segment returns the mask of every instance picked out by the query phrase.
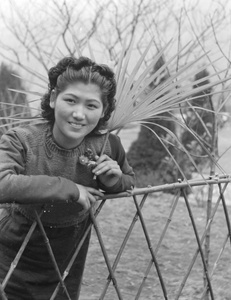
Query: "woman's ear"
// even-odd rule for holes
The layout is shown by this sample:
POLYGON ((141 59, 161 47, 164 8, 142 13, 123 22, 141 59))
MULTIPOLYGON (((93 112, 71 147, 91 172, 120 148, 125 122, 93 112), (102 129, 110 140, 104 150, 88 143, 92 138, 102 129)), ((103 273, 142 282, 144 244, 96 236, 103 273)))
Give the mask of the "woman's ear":
POLYGON ((53 110, 55 108, 56 94, 54 90, 51 91, 50 100, 50 106, 53 110))
POLYGON ((101 119, 104 117, 106 112, 108 108, 108 105, 106 105, 103 110, 101 115, 101 119))
POLYGON ((103 111, 101 115, 101 119, 100 117, 101 120, 105 115, 105 111, 103 111))

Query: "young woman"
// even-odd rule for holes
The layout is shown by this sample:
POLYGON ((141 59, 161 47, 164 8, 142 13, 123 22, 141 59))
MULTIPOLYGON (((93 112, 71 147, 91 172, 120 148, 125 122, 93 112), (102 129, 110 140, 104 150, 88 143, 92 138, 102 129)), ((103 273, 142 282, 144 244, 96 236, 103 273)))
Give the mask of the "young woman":
MULTIPOLYGON (((134 174, 126 159, 125 152, 117 136, 110 134, 104 152, 101 156, 101 151, 104 144, 106 135, 102 133, 115 105, 116 84, 113 72, 105 65, 99 65, 84 57, 77 58, 68 57, 63 59, 54 67, 49 70, 49 87, 41 102, 42 114, 44 121, 22 127, 14 128, 2 137, 0 143, 0 201, 1 205, 0 222, 0 280, 3 282, 8 270, 37 214, 41 215, 41 220, 48 238, 60 271, 63 272, 76 249, 89 223, 89 208, 98 198, 103 196, 103 192, 110 193, 121 192, 134 187, 134 174)), ((14 271, 4 289, 9 300, 49 300, 58 283, 59 279, 47 250, 43 235, 37 225, 14 271)), ((65 280, 68 293, 71 299, 78 299, 83 271, 89 243, 90 233, 85 240, 71 269, 65 280)), ((56 299, 69 299, 61 287, 56 299)))

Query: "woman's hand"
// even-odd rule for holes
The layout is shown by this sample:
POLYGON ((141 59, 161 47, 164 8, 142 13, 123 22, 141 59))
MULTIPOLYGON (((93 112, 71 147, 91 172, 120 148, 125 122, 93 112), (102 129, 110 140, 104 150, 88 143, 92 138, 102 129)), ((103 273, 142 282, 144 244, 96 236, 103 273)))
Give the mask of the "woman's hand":
POLYGON ((117 161, 113 160, 108 156, 104 153, 103 155, 95 157, 96 161, 96 166, 92 171, 99 179, 101 183, 108 187, 115 185, 122 176, 122 172, 119 165, 118 165, 117 161))
POLYGON ((95 203, 97 199, 101 198, 105 195, 104 194, 96 189, 90 187, 86 187, 82 185, 76 184, 77 187, 79 191, 79 196, 78 203, 82 205, 84 209, 88 209, 95 203))

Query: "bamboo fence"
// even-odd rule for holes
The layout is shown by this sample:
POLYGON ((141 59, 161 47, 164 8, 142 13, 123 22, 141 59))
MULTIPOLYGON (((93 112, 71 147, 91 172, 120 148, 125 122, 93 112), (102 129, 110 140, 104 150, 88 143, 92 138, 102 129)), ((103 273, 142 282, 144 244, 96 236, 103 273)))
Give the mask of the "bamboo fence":
POLYGON ((106 195, 104 199, 101 199, 100 203, 96 210, 91 209, 90 214, 92 222, 88 227, 79 245, 70 260, 64 272, 61 274, 48 239, 43 225, 40 219, 42 214, 36 214, 36 219, 33 223, 23 243, 10 267, 6 277, 0 285, 0 293, 1 299, 8 300, 5 289, 10 278, 16 267, 25 248, 37 225, 44 238, 44 242, 47 248, 47 254, 52 260, 55 272, 57 272, 59 280, 50 300, 55 300, 59 289, 63 289, 64 294, 67 299, 71 300, 65 285, 65 280, 85 239, 92 227, 94 228, 108 272, 106 276, 103 273, 104 282, 100 291, 96 291, 95 296, 91 298, 86 295, 80 296, 80 299, 109 299, 136 299, 134 300, 142 299, 142 293, 146 286, 145 283, 153 267, 162 293, 161 298, 153 296, 153 291, 147 299, 161 299, 172 300, 185 299, 183 293, 186 283, 198 257, 200 257, 205 278, 205 282, 202 290, 196 299, 204 299, 205 296, 212 300, 220 300, 215 298, 212 278, 219 265, 223 252, 229 241, 231 246, 231 227, 225 192, 231 180, 231 175, 218 175, 203 179, 191 180, 187 182, 179 182, 157 186, 152 186, 145 188, 136 188, 132 190, 118 194, 106 195), (195 237, 197 248, 194 254, 189 261, 188 267, 174 295, 169 295, 168 290, 168 284, 163 274, 159 255, 161 251, 161 247, 176 209, 180 197, 184 200, 195 237), (135 214, 131 221, 121 245, 113 262, 110 259, 109 251, 105 245, 97 218, 108 199, 129 198, 133 200, 135 207, 135 214), (135 293, 132 297, 125 294, 121 288, 118 279, 117 268, 125 248, 134 229, 135 223, 139 220, 146 241, 149 254, 149 260, 139 286, 137 284, 135 293), (151 233, 147 226, 142 210, 149 195, 159 192, 165 192, 172 191, 174 198, 165 225, 155 246, 152 245, 151 233), (193 190, 196 187, 210 185, 216 186, 219 192, 215 200, 211 214, 208 219, 203 232, 200 235, 197 228, 197 221, 193 215, 192 204, 186 191, 189 187, 193 190), (220 251, 215 261, 213 266, 209 266, 206 261, 203 248, 206 235, 209 231, 219 206, 223 207, 225 221, 227 233, 223 242, 220 246, 220 251), (116 293, 114 298, 108 295, 108 290, 111 285, 116 293), (138 196, 142 196, 139 202, 138 196))

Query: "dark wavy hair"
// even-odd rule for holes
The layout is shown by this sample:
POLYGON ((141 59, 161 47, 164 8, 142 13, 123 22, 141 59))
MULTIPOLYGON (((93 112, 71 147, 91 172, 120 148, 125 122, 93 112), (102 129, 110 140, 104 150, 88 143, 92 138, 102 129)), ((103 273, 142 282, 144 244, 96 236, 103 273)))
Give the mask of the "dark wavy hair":
POLYGON ((58 94, 66 89, 68 85, 77 82, 81 82, 87 84, 91 83, 95 84, 100 88, 101 92, 101 99, 103 104, 104 110, 104 115, 99 121, 96 127, 93 131, 96 132, 101 129, 104 129, 115 107, 116 82, 114 73, 107 65, 101 64, 97 64, 90 59, 86 57, 75 58, 73 57, 65 57, 58 62, 56 66, 52 67, 48 72, 49 83, 48 86, 48 91, 42 98, 41 105, 42 113, 42 117, 49 121, 52 127, 55 121, 54 110, 50 106, 50 99, 52 90, 55 90, 57 96, 58 94))

